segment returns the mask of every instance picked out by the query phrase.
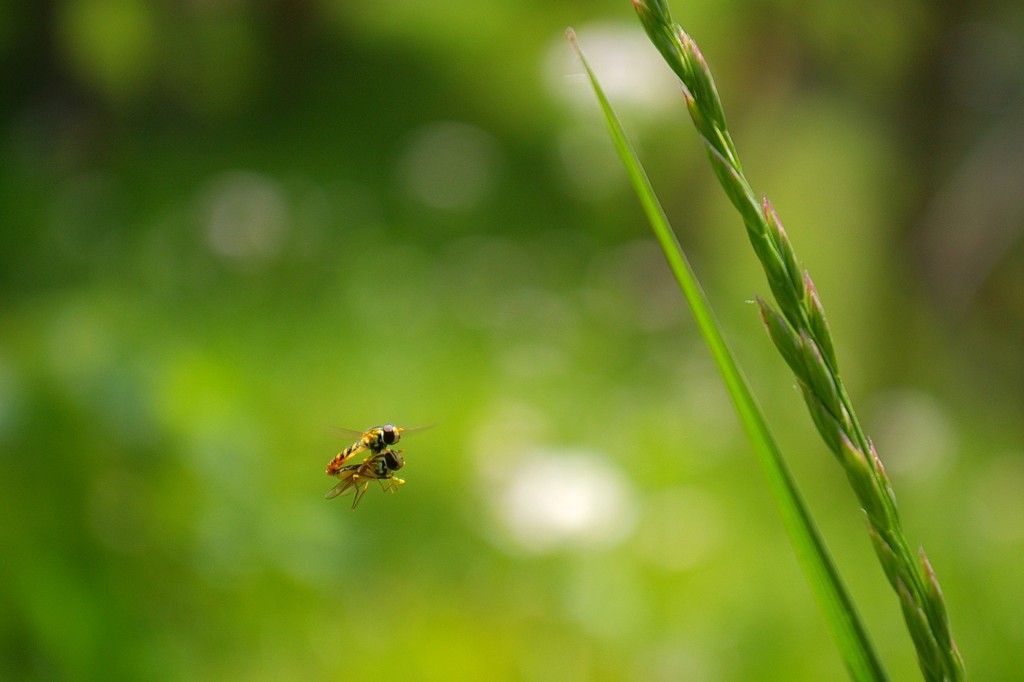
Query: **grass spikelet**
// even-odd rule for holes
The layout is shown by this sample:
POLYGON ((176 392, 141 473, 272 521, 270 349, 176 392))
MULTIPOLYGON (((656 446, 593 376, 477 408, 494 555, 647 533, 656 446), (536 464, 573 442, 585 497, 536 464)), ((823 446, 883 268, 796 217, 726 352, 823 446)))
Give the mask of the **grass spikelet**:
POLYGON ((941 590, 930 564, 913 551, 902 530, 891 484, 878 456, 860 424, 839 373, 832 336, 821 301, 810 276, 799 267, 799 260, 777 214, 767 199, 756 202, 726 124, 724 109, 708 63, 691 37, 672 21, 666 0, 634 0, 634 6, 648 35, 682 83, 687 110, 707 150, 714 171, 728 198, 736 206, 781 314, 759 299, 759 310, 769 336, 797 378, 816 427, 847 473, 859 503, 869 516, 869 531, 882 566, 899 599, 907 627, 915 644, 922 673, 927 680, 963 680, 963 663, 952 638, 941 590))
MULTIPOLYGON (((751 446, 761 466, 797 558, 837 643, 844 663, 853 679, 865 682, 878 682, 887 679, 864 628, 807 508, 791 476, 763 415, 734 359, 717 322, 641 165, 607 99, 576 40, 574 32, 569 28, 565 34, 579 56, 604 115, 609 132, 654 233, 718 368, 751 446)), ((805 368, 803 343, 782 318, 761 301, 763 314, 777 325, 781 343, 787 344, 796 367, 805 368)), ((837 439, 840 431, 827 409, 821 406, 822 426, 837 439)), ((755 216, 760 210, 754 201, 743 201, 740 205, 752 207, 755 216)), ((767 236, 760 232, 757 243, 768 244, 767 236)), ((774 247, 765 249, 766 253, 778 254, 774 247)), ((817 401, 807 389, 804 394, 817 401)), ((811 383, 809 376, 801 386, 811 383)), ((734 168, 723 163, 722 168, 734 168)))

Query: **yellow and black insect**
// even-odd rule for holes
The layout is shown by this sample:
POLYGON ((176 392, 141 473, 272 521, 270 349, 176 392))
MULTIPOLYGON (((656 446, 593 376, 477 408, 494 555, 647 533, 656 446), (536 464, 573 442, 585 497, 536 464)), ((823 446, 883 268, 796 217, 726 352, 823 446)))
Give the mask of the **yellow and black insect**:
POLYGON ((351 492, 355 493, 352 508, 356 507, 373 480, 377 480, 385 492, 394 493, 397 488, 406 482, 402 479, 394 476, 394 473, 403 467, 405 462, 400 452, 385 448, 366 458, 361 464, 344 465, 334 474, 341 480, 335 487, 326 493, 325 498, 328 499, 351 492))
POLYGON ((391 424, 379 425, 361 433, 342 430, 346 433, 352 433, 358 435, 358 440, 337 454, 329 463, 326 470, 327 475, 336 476, 345 469, 345 465, 352 459, 365 453, 370 453, 371 458, 383 452, 399 442, 404 429, 391 424))

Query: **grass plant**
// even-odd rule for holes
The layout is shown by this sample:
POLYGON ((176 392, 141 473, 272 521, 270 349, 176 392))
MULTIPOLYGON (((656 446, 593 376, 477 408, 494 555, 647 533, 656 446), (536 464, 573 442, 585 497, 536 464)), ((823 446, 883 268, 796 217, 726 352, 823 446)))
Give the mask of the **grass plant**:
MULTIPOLYGON (((690 117, 705 146, 715 175, 744 222, 750 241, 766 275, 775 306, 758 297, 757 304, 768 335, 795 376, 818 432, 843 468, 865 515, 868 533, 885 574, 897 596, 925 680, 963 680, 963 662, 952 637, 940 585, 922 548, 914 552, 902 529, 893 488, 870 438, 865 434, 840 375, 832 337, 821 301, 810 275, 802 268, 779 217, 767 199, 757 200, 744 174, 710 70, 695 42, 672 20, 666 0, 634 0, 634 6, 650 39, 679 78, 690 117)), ((851 677, 860 680, 886 679, 856 612, 749 389, 727 347, 698 283, 647 179, 591 69, 584 63, 613 139, 658 240, 715 359, 750 440, 760 460, 799 559, 835 637, 851 677)))

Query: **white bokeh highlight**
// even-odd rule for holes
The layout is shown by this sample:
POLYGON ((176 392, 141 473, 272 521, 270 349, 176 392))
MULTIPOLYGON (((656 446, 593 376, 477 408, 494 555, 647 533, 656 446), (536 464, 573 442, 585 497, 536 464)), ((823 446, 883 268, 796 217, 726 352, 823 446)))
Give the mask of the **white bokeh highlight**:
POLYGON ((534 553, 548 553, 577 549, 613 546, 622 540, 633 530, 636 514, 635 496, 622 471, 599 453, 575 449, 539 448, 521 455, 514 467, 509 467, 492 499, 492 514, 502 541, 519 549, 534 553))

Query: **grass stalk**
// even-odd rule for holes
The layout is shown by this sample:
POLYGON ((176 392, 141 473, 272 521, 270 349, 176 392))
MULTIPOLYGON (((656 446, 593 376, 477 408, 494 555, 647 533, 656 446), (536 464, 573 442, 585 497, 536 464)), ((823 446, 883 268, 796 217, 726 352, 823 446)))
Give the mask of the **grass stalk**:
POLYGON ((654 232, 724 381, 745 432, 759 460, 797 556, 836 640, 845 664, 853 679, 864 682, 886 680, 885 674, 855 609, 768 427, 762 412, 725 341, 719 325, 654 192, 613 111, 570 28, 567 36, 582 61, 598 99, 613 140, 654 232))
POLYGON ((724 191, 741 215, 748 237, 764 270, 776 306, 758 298, 760 314, 770 338, 795 375, 816 428, 845 471, 866 518, 868 532, 886 576, 898 598, 925 680, 948 681, 964 680, 964 664, 952 636, 940 586, 923 549, 914 552, 903 531, 892 486, 874 446, 863 430, 841 377, 832 338, 820 297, 808 272, 802 268, 776 212, 766 198, 757 201, 745 177, 725 119, 724 111, 710 69, 695 42, 672 20, 666 0, 632 0, 647 35, 682 82, 686 106, 724 191))

